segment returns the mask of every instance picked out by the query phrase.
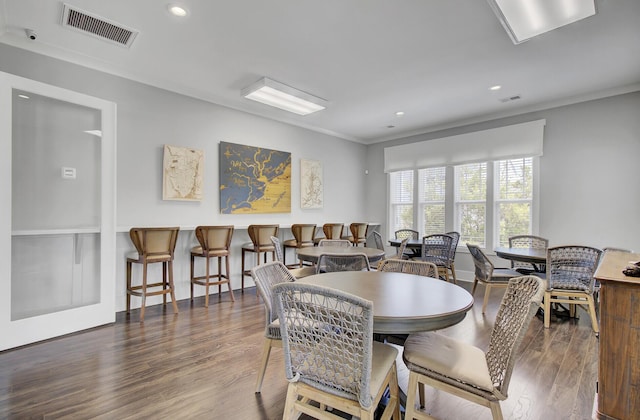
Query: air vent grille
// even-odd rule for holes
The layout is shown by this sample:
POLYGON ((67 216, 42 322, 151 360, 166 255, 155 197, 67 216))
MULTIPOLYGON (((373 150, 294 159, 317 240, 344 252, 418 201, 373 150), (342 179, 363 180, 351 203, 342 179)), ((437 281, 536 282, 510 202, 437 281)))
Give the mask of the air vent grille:
POLYGON ((512 96, 500 99, 500 102, 506 103, 507 102, 519 100, 521 99, 521 96, 519 95, 516 95, 512 96))
POLYGON ((94 36, 121 46, 130 47, 138 32, 119 24, 75 8, 67 4, 63 4, 62 25, 94 36))

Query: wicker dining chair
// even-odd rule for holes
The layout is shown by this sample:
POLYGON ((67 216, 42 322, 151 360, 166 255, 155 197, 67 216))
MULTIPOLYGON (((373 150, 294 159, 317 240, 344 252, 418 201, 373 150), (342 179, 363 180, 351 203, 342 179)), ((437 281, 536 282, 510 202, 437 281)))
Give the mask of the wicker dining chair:
POLYGON ((451 236, 452 240, 450 248, 449 259, 448 266, 447 264, 446 269, 450 272, 453 279, 454 284, 457 284, 457 278, 455 270, 455 259, 460 236, 460 233, 455 231, 451 231, 444 234, 451 236))
MULTIPOLYGON (((510 248, 519 248, 542 249, 546 250, 548 247, 548 239, 532 235, 515 235, 508 238, 510 248)), ((544 265, 537 267, 530 263, 511 260, 511 268, 523 274, 530 274, 537 271, 543 272, 547 270, 544 265)))
POLYGON ((544 328, 550 328, 551 308, 552 303, 569 305, 571 317, 575 316, 576 305, 586 306, 591 319, 592 327, 595 333, 599 333, 599 329, 595 306, 594 291, 595 280, 593 276, 598 265, 602 250, 586 246, 560 246, 547 249, 547 289, 544 295, 544 328))
POLYGON ((516 277, 522 276, 522 274, 509 268, 495 268, 493 264, 480 248, 478 245, 467 243, 467 247, 472 257, 474 263, 475 269, 474 283, 472 287, 472 295, 474 295, 478 283, 484 284, 485 290, 482 312, 484 315, 492 288, 497 287, 507 287, 510 279, 516 277))
POLYGON ((451 264, 450 256, 452 244, 454 240, 452 236, 445 234, 432 234, 434 235, 423 236, 421 257, 420 258, 422 261, 434 263, 439 269, 440 275, 443 276, 448 282, 450 279, 449 275, 451 264))
POLYGON ((281 283, 273 287, 281 331, 286 378, 289 382, 283 416, 284 420, 297 419, 301 413, 320 419, 340 419, 334 411, 338 410, 360 419, 373 419, 380 401, 389 389, 385 410, 375 418, 400 420, 399 397, 396 362, 397 350, 391 346, 373 341, 373 303, 359 297, 334 289, 304 283, 281 283), (333 408, 333 412, 326 411, 327 407, 333 408))
POLYGON ((433 418, 416 408, 415 398, 419 391, 421 407, 425 406, 424 384, 490 408, 494 420, 503 419, 500 402, 508 398, 508 389, 518 350, 531 321, 540 305, 544 290, 541 279, 534 276, 521 276, 510 280, 498 311, 486 353, 482 349, 435 332, 410 334, 404 345, 403 359, 410 372, 405 416, 407 420, 433 418))
POLYGON ((342 247, 351 247, 352 243, 348 240, 338 239, 321 239, 318 244, 319 247, 331 246, 342 247))
MULTIPOLYGON (((297 279, 305 277, 316 274, 316 266, 304 266, 302 267, 297 267, 293 268, 287 267, 290 273, 297 279)), ((279 239, 275 236, 271 236, 271 240, 273 244, 275 251, 276 256, 276 260, 282 262, 284 265, 283 256, 283 248, 279 239)))
MULTIPOLYGON (((409 238, 404 238, 401 242, 396 254, 391 256, 384 255, 378 263, 379 264, 387 258, 394 258, 401 259, 405 258, 404 253, 409 238)), ((385 251, 384 242, 380 233, 374 230, 372 233, 377 250, 378 249, 385 251)))
POLYGON ((324 253, 319 256, 316 268, 316 273, 322 273, 348 271, 370 271, 371 268, 366 254, 354 252, 355 253, 343 254, 324 253))
POLYGON ((435 264, 427 262, 411 260, 405 260, 394 258, 390 258, 381 261, 378 265, 377 270, 383 272, 396 272, 419 275, 429 277, 438 278, 438 268, 435 264))
POLYGON ((254 267, 251 271, 252 276, 265 307, 265 340, 263 346, 263 353, 256 383, 256 393, 260 393, 270 354, 271 347, 282 347, 280 328, 276 309, 273 306, 273 298, 272 289, 274 285, 285 282, 292 282, 296 280, 283 263, 279 261, 275 261, 254 267))
POLYGON ((415 230, 411 229, 400 229, 395 231, 395 238, 398 239, 405 239, 405 238, 417 240, 419 239, 419 232, 415 230))

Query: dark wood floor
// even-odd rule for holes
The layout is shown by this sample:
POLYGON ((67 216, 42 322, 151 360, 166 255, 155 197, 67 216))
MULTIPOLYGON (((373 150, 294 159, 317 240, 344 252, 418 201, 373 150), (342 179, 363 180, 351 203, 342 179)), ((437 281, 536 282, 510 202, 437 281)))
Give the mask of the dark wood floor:
MULTIPOLYGON (((235 304, 226 295, 211 297, 209 309, 203 307, 203 298, 179 302, 180 314, 174 316, 170 308, 148 307, 144 325, 138 322, 138 311, 133 311, 130 319, 120 312, 116 324, 0 353, 0 418, 31 419, 53 418, 92 419, 166 418, 179 419, 275 419, 281 418, 286 390, 281 349, 273 349, 262 393, 254 395, 254 386, 263 343, 264 308, 252 288, 243 294, 237 293, 235 304)), ((523 343, 510 386, 508 400, 502 403, 505 419, 590 419, 592 414, 596 383, 598 341, 592 331, 586 313, 579 311, 582 319, 553 324, 545 331, 540 320, 534 319, 523 343)), ((485 289, 479 288, 476 303, 463 322, 441 332, 473 343, 482 348, 486 346, 501 294, 500 289, 494 292, 486 316, 480 314, 481 296, 485 289)), ((490 410, 427 388, 428 413, 439 419, 491 419, 490 410)), ((406 383, 408 372, 400 367, 400 381, 406 383)))

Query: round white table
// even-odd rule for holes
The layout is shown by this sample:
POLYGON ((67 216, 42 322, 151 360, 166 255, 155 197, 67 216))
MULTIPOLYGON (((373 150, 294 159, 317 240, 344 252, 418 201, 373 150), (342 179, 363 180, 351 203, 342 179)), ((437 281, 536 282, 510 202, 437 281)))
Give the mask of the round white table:
POLYGON ((310 283, 329 287, 353 294, 373 302, 374 312, 374 334, 409 334, 415 332, 437 330, 456 324, 463 320, 467 312, 473 305, 474 300, 470 293, 461 287, 438 279, 403 273, 368 271, 350 271, 319 274, 296 280, 305 283, 310 283))

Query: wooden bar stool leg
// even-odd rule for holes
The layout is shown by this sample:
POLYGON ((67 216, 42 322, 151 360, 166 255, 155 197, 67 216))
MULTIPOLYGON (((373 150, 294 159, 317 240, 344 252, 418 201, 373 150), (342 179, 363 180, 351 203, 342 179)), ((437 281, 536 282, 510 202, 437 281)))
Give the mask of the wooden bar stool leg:
POLYGON ((218 291, 219 297, 221 294, 221 283, 223 278, 222 273, 222 257, 218 256, 218 264, 217 262, 218 269, 218 273, 217 277, 218 281, 218 291))
POLYGON ((225 256, 226 270, 226 274, 228 282, 227 284, 231 298, 232 301, 236 301, 235 300, 231 283, 230 278, 230 269, 229 256, 225 256))
POLYGON ((194 279, 195 275, 194 271, 195 261, 195 257, 191 254, 190 261, 190 300, 193 301, 194 295, 194 279))
POLYGON ((209 299, 210 287, 209 283, 210 279, 210 259, 208 255, 204 258, 206 258, 205 267, 206 267, 205 272, 205 307, 208 307, 209 299))
POLYGON ((165 293, 163 293, 163 306, 166 306, 166 300, 167 280, 167 263, 163 261, 162 266, 163 278, 163 282, 162 286, 165 293))
POLYGON ((141 300, 140 319, 141 324, 144 320, 145 311, 146 303, 146 297, 147 275, 147 265, 146 260, 143 264, 143 275, 141 291, 141 300))
POLYGON ((244 293, 244 287, 245 267, 245 255, 246 251, 243 249, 242 248, 241 257, 241 262, 242 267, 241 270, 241 293, 244 293))
POLYGON ((174 312, 174 314, 178 314, 178 309, 174 291, 173 272, 173 261, 169 261, 168 263, 169 275, 169 282, 171 299, 174 312))
POLYGON ((131 287, 132 266, 131 262, 127 261, 126 266, 126 278, 127 284, 126 305, 126 313, 128 314, 130 313, 130 309, 131 293, 130 295, 131 287))

